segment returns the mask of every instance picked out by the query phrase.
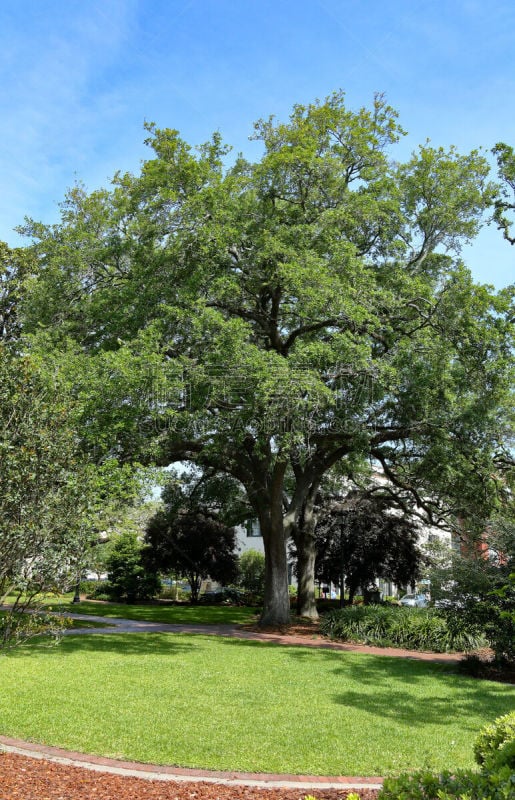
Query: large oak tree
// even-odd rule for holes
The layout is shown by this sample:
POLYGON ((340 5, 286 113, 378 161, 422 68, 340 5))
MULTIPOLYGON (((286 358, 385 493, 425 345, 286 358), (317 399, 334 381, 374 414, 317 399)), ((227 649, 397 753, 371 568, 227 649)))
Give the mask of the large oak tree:
POLYGON ((506 418, 513 366, 509 317, 513 295, 475 285, 459 257, 460 247, 474 237, 494 193, 487 180, 488 164, 481 154, 421 146, 404 164, 393 161, 393 148, 403 133, 393 109, 378 95, 370 108, 349 111, 340 92, 321 102, 295 107, 287 123, 268 119, 256 123, 254 137, 262 151, 256 162, 230 157, 219 136, 193 151, 174 130, 149 127, 148 143, 154 152, 138 174, 116 175, 112 189, 90 193, 76 186, 63 203, 61 223, 51 227, 29 221, 25 230, 33 238, 39 273, 28 285, 24 325, 63 354, 63 362, 71 373, 94 375, 97 391, 89 394, 87 437, 100 437, 104 449, 165 464, 180 460, 230 475, 242 484, 263 533, 267 559, 263 624, 288 622, 287 539, 294 537, 299 558, 302 613, 314 615, 314 504, 321 480, 336 463, 348 475, 371 460, 381 465, 393 483, 417 497, 437 497, 439 510, 480 522, 499 497, 498 468, 510 462, 506 418))

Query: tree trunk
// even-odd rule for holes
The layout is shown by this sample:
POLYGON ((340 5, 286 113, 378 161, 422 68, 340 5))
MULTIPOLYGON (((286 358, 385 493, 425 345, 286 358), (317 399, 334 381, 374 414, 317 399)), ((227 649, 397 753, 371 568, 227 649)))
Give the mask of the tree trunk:
POLYGON ((319 483, 318 479, 311 482, 302 503, 300 512, 292 529, 292 535, 295 542, 297 553, 297 576, 298 580, 297 611, 298 615, 314 620, 318 620, 318 614, 315 596, 315 565, 316 561, 315 528, 317 519, 314 509, 315 499, 319 483))
POLYGON ((297 552, 297 571, 298 583, 297 606, 297 615, 315 620, 318 619, 318 614, 315 597, 315 566, 316 556, 315 539, 312 531, 303 531, 298 533, 296 542, 297 552))
POLYGON ((352 583, 348 582, 349 594, 349 599, 348 603, 351 607, 352 606, 354 599, 355 594, 358 587, 352 583))
POLYGON ((286 544, 282 522, 282 518, 265 526, 261 523, 265 552, 265 585, 263 613, 259 622, 260 626, 275 626, 288 625, 290 621, 290 606, 288 586, 288 568, 286 544))
POLYGON ((202 578, 195 573, 190 573, 189 575, 190 591, 191 589, 190 598, 190 602, 195 605, 198 604, 199 594, 200 591, 202 578))

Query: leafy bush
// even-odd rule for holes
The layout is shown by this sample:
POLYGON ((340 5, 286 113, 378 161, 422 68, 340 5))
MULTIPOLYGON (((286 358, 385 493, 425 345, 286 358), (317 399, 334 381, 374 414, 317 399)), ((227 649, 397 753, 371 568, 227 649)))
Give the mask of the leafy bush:
POLYGON ((0 612, 0 650, 13 648, 20 643, 37 636, 48 635, 53 637, 56 642, 62 633, 71 623, 70 619, 58 614, 49 614, 41 609, 37 609, 32 613, 27 613, 23 610, 8 609, 0 612))
POLYGON ((494 761, 500 764, 504 761, 508 763, 501 754, 506 750, 511 756, 510 765, 515 772, 515 711, 497 719, 491 724, 484 727, 481 731, 474 745, 474 754, 476 762, 481 765, 490 765, 494 761))
POLYGON ((96 590, 99 583, 102 583, 97 580, 91 580, 82 580, 80 583, 80 593, 85 595, 91 597, 96 590))
POLYGON ((433 609, 404 608, 383 606, 351 606, 329 612, 321 621, 321 632, 330 638, 388 647, 402 647, 414 650, 428 650, 438 652, 463 651, 476 649, 484 644, 484 640, 474 632, 470 633, 466 629, 455 630, 448 627, 445 614, 433 609))
POLYGON ((487 597, 479 606, 479 611, 481 612, 487 638, 495 654, 497 660, 506 662, 515 663, 515 572, 510 574, 508 582, 500 587, 489 592, 487 597))
POLYGON ((108 576, 108 591, 110 599, 118 601, 125 600, 129 603, 150 599, 159 593, 161 588, 161 582, 156 572, 142 561, 142 547, 135 533, 128 531, 120 535, 114 544, 107 562, 108 576))
POLYGON ((238 577, 238 584, 247 591, 253 594, 262 596, 264 592, 265 576, 265 557, 261 552, 250 549, 242 554, 239 558, 238 565, 239 574, 238 577))
POLYGON ((446 771, 436 775, 425 771, 409 775, 405 774, 393 779, 386 779, 377 800, 512 800, 515 796, 515 711, 496 720, 482 729, 474 746, 475 760, 483 767, 478 774, 470 770, 450 772, 446 771))
POLYGON ((93 585, 90 591, 86 591, 86 595, 87 599, 106 600, 110 599, 111 593, 111 585, 109 581, 105 580, 101 581, 90 581, 93 585))
POLYGON ((483 633, 493 651, 499 665, 515 667, 515 525, 511 520, 501 516, 492 520, 487 533, 477 541, 469 541, 467 555, 455 554, 447 565, 442 565, 440 580, 431 575, 431 592, 435 598, 440 599, 444 590, 449 604, 449 626, 466 627, 469 631, 475 628, 483 633), (485 558, 484 547, 487 543, 489 556, 485 558))
POLYGON ((488 768, 493 771, 499 771, 503 768, 508 767, 514 775, 515 773, 515 739, 512 739, 490 757, 487 764, 488 768))
POLYGON ((497 772, 483 772, 477 773, 470 771, 443 772, 437 775, 427 772, 420 772, 409 775, 404 774, 396 778, 386 779, 383 787, 378 796, 378 800, 513 800, 515 793, 515 777, 508 766, 497 772))

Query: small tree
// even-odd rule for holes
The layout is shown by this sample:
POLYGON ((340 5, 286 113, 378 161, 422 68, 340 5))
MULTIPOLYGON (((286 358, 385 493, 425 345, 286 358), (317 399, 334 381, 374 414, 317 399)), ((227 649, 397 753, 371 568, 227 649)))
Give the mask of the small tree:
POLYGON ((147 600, 159 593, 161 586, 157 573, 147 562, 142 559, 142 546, 135 532, 125 531, 114 542, 111 553, 107 561, 109 592, 113 599, 124 600, 130 604, 142 600, 147 600))
POLYGON ((146 560, 156 568, 165 572, 173 570, 183 575, 188 579, 191 589, 191 603, 197 603, 202 581, 209 577, 223 584, 233 582, 237 575, 237 557, 235 551, 235 531, 209 515, 200 511, 191 511, 175 514, 170 510, 158 512, 148 524, 145 539, 147 544, 146 560))
POLYGON ((515 571, 509 575, 506 583, 490 592, 483 601, 477 604, 474 610, 476 615, 483 623, 485 634, 494 652, 496 661, 509 664, 515 666, 515 571))
POLYGON ((478 547, 471 546, 466 556, 455 556, 449 573, 451 578, 449 596, 451 603, 448 611, 449 623, 456 628, 476 629, 484 633, 495 655, 496 661, 514 664, 515 657, 515 525, 511 519, 499 517, 492 522, 492 527, 482 538, 478 547), (488 544, 488 551, 483 546, 488 544))
POLYGON ((239 559, 239 584, 247 591, 258 595, 262 595, 264 591, 265 577, 265 556, 260 552, 252 549, 243 553, 239 559))
MULTIPOLYGON (((8 598, 10 607, 0 619, 0 649, 8 648, 28 637, 41 633, 58 632, 62 626, 56 618, 42 613, 39 602, 45 594, 69 589, 76 579, 78 563, 89 535, 89 526, 79 513, 91 502, 89 476, 92 468, 78 451, 72 400, 55 378, 50 379, 31 356, 18 356, 13 345, 0 343, 0 605, 8 598)), ((8 325, 4 314, 3 326, 8 325)))
POLYGON ((344 576, 351 604, 358 587, 368 588, 379 577, 392 580, 399 585, 410 583, 419 578, 423 555, 417 544, 419 534, 416 523, 408 517, 393 513, 389 507, 387 498, 379 497, 361 499, 350 507, 340 507, 334 502, 321 518, 317 527, 317 576, 322 580, 339 584, 344 576))
POLYGON ((454 554, 451 545, 438 537, 433 540, 429 540, 421 546, 424 556, 425 562, 421 570, 421 578, 429 580, 432 600, 438 600, 446 595, 452 582, 452 578, 450 573, 453 561, 454 554))

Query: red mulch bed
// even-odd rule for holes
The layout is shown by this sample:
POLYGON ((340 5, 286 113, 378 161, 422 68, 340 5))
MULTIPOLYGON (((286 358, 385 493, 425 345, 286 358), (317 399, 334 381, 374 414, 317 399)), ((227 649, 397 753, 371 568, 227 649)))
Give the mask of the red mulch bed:
MULTIPOLYGON (((240 800, 301 800, 312 793, 320 800, 343 800, 352 790, 259 789, 246 786, 227 786, 209 783, 156 781, 133 777, 123 777, 106 773, 95 772, 79 767, 69 766, 8 753, 0 753, 0 800, 240 800)), ((360 800, 376 800, 377 790, 359 790, 360 800)))
POLYGON ((313 621, 302 619, 297 619, 290 624, 282 626, 261 626, 257 623, 242 624, 240 627, 245 630, 253 631, 261 633, 272 633, 284 635, 299 636, 304 636, 310 638, 323 638, 320 632, 320 625, 318 621, 313 621))

